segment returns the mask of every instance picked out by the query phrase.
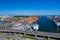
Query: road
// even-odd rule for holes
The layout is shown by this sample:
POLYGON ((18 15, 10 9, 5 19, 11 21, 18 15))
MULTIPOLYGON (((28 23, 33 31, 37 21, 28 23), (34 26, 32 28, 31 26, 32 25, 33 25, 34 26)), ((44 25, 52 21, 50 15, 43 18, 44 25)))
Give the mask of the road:
POLYGON ((36 31, 38 32, 32 31, 26 31, 26 32, 23 30, 17 30, 5 29, 7 28, 3 29, 5 28, 1 29, 0 27, 0 31, 3 32, 9 32, 20 33, 24 33, 22 34, 26 33, 25 34, 33 35, 42 36, 54 38, 60 38, 60 33, 54 33, 46 32, 36 31))

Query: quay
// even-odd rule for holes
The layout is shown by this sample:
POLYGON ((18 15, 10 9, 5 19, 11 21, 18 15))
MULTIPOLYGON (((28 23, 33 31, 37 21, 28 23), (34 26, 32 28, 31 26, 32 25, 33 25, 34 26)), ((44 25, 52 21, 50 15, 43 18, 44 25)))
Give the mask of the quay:
POLYGON ((52 20, 57 26, 60 26, 60 23, 59 21, 60 17, 59 19, 57 19, 58 17, 57 18, 55 17, 48 16, 48 19, 52 20))

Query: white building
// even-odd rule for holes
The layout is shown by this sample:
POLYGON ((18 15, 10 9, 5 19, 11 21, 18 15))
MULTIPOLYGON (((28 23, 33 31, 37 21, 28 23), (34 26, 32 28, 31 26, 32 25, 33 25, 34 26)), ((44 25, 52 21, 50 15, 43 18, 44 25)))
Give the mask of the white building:
POLYGON ((39 29, 39 25, 38 24, 34 24, 33 27, 36 31, 37 30, 39 29))

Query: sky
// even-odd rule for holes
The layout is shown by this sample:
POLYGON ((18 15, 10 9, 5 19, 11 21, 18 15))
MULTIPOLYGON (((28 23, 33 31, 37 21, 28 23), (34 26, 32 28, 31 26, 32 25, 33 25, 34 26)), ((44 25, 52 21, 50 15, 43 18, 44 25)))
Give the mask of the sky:
POLYGON ((0 15, 60 15, 60 0, 0 0, 0 15))

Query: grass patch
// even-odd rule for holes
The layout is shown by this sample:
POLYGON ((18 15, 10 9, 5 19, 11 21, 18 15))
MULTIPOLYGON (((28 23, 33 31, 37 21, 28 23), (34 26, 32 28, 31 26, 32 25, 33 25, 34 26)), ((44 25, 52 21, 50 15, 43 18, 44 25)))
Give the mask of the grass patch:
POLYGON ((18 34, 18 37, 22 36, 20 35, 22 34, 18 34))
POLYGON ((48 40, 48 38, 44 38, 44 40, 48 40))
POLYGON ((10 37, 8 36, 6 36, 6 40, 10 40, 10 37))
POLYGON ((26 38, 33 39, 33 37, 32 36, 28 36, 24 35, 23 37, 22 35, 22 38, 26 38))

